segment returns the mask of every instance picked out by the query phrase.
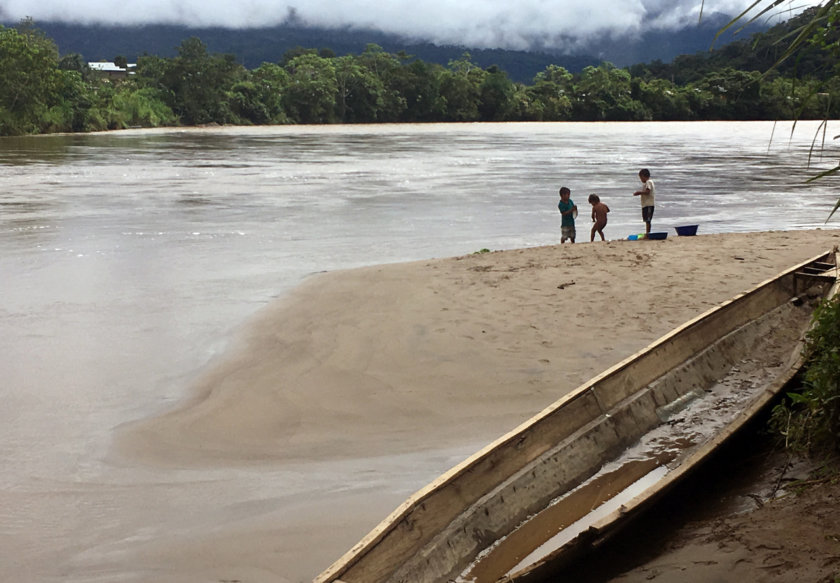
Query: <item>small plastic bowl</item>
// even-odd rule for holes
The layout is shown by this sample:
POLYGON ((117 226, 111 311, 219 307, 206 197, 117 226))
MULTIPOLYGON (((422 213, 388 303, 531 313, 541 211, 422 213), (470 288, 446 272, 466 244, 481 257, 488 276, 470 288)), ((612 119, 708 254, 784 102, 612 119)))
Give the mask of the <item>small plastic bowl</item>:
POLYGON ((646 235, 646 239, 657 240, 663 240, 667 238, 667 232, 651 232, 646 235))
POLYGON ((688 225, 684 226, 680 226, 674 227, 676 231, 678 236, 693 236, 697 234, 698 225, 688 225))

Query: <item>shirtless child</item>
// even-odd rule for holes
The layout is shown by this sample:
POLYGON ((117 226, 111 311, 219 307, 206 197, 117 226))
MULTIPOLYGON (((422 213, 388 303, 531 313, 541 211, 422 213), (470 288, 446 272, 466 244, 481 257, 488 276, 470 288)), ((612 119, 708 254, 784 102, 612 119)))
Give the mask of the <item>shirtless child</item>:
POLYGON ((588 198, 589 203, 592 205, 592 220, 594 224, 591 230, 591 235, 590 242, 594 241, 596 231, 600 236, 602 241, 604 241, 605 237, 603 233, 603 229, 607 224, 607 215, 610 211, 609 207, 604 203, 600 202, 600 198, 595 194, 590 194, 588 198))

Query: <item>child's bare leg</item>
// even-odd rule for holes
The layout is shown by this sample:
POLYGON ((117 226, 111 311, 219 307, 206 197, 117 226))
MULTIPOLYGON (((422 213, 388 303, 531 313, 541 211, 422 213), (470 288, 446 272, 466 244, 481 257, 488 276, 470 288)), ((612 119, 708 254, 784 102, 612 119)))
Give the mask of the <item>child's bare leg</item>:
POLYGON ((606 222, 596 222, 592 228, 591 237, 591 241, 594 241, 596 231, 600 236, 602 241, 606 241, 603 233, 603 229, 606 225, 606 222))

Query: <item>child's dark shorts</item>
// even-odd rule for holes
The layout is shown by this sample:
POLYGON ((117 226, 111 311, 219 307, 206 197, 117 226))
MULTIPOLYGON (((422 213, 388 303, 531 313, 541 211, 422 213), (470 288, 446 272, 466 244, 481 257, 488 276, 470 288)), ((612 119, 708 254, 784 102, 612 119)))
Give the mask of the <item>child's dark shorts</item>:
POLYGON ((654 214, 654 206, 647 206, 642 208, 642 216, 643 222, 651 222, 654 214))

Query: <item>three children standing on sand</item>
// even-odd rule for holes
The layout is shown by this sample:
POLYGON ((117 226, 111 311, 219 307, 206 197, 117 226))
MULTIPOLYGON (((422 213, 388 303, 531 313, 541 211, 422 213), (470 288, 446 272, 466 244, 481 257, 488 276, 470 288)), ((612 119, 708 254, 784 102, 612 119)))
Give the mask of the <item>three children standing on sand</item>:
MULTIPOLYGON (((577 215, 577 207, 571 199, 570 189, 564 186, 559 189, 560 201, 557 206, 561 214, 561 244, 569 239, 571 243, 575 243, 575 219, 577 215)), ((654 212, 655 187, 648 169, 641 169, 638 176, 644 185, 632 195, 641 197, 642 219, 645 224, 646 234, 650 233, 651 224, 654 212)), ((588 198, 588 202, 593 206, 591 216, 593 224, 590 235, 590 242, 594 241, 596 233, 600 235, 601 241, 605 240, 603 230, 607 223, 607 215, 610 211, 609 207, 595 194, 591 194, 588 198)))

